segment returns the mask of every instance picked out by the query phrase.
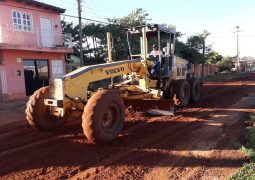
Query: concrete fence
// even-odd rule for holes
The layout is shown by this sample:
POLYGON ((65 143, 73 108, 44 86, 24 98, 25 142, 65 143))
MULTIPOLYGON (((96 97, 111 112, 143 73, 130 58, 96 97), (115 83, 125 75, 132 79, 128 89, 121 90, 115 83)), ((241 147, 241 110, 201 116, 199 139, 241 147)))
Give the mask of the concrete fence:
MULTIPOLYGON (((216 65, 209 65, 205 64, 204 67, 204 76, 208 76, 217 74, 219 71, 219 67, 216 65)), ((194 71, 195 77, 201 77, 202 75, 202 64, 194 64, 194 71)))

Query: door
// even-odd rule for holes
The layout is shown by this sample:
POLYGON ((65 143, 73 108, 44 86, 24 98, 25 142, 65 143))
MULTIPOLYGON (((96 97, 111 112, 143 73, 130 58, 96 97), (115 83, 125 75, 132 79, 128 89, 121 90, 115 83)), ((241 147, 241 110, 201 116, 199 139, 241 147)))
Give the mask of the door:
POLYGON ((3 43, 2 31, 1 27, 2 29, 1 18, 0 21, 0 43, 3 43))
POLYGON ((54 41, 53 31, 52 24, 52 20, 48 18, 44 17, 42 17, 40 18, 41 30, 41 35, 42 45, 48 47, 53 47, 54 41))
POLYGON ((27 60, 23 60, 24 68, 25 83, 26 91, 26 95, 31 95, 38 89, 42 87, 50 85, 49 84, 49 73, 48 60, 36 60, 31 59, 27 60))
POLYGON ((1 67, 1 64, 0 67, 0 94, 7 94, 8 93, 7 88, 6 74, 5 69, 1 67))

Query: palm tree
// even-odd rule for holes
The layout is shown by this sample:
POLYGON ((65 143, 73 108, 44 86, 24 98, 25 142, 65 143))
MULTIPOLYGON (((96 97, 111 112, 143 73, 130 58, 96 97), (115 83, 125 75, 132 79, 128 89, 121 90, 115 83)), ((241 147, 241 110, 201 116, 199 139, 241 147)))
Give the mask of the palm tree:
POLYGON ((204 75, 204 70, 205 56, 205 42, 206 38, 211 34, 206 30, 203 30, 205 31, 199 34, 198 35, 198 36, 202 42, 203 46, 201 47, 203 48, 202 51, 203 55, 202 68, 202 78, 204 75))

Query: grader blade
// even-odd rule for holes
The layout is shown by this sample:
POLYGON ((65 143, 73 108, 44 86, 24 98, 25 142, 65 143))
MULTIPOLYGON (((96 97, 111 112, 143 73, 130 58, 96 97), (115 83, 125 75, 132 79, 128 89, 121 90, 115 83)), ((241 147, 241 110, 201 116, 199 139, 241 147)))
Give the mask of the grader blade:
MULTIPOLYGON (((157 116, 173 116, 174 114, 174 102, 170 102, 172 101, 168 102, 169 107, 167 107, 169 108, 165 110, 161 109, 148 109, 147 112, 149 114, 157 116)), ((164 109, 166 108, 164 107, 163 107, 164 109)))
POLYGON ((174 111, 172 109, 168 110, 162 110, 154 109, 150 109, 146 112, 149 114, 157 116, 173 116, 174 115, 174 111))
POLYGON ((174 101, 172 100, 167 100, 164 99, 160 100, 126 100, 125 103, 126 106, 130 106, 136 109, 143 110, 144 110, 148 113, 152 115, 160 115, 169 116, 174 115, 174 101))

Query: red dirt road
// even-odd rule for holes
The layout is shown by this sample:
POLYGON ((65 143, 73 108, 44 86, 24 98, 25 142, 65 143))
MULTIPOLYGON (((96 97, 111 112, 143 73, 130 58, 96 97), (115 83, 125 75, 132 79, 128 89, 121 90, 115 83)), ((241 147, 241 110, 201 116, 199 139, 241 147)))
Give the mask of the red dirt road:
POLYGON ((243 128, 242 118, 245 112, 255 112, 255 74, 248 74, 247 76, 237 77, 233 79, 204 83, 201 101, 186 108, 177 110, 176 116, 172 117, 152 117, 143 112, 130 111, 126 118, 125 126, 118 139, 107 145, 92 145, 87 141, 82 132, 81 121, 76 113, 64 127, 53 132, 43 132, 32 129, 26 122, 23 116, 25 101, 0 103, 0 179, 65 179, 69 178, 108 179, 224 179, 240 167, 244 161, 248 161, 248 158, 234 147, 233 143, 240 140, 243 128))

